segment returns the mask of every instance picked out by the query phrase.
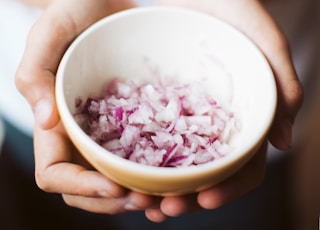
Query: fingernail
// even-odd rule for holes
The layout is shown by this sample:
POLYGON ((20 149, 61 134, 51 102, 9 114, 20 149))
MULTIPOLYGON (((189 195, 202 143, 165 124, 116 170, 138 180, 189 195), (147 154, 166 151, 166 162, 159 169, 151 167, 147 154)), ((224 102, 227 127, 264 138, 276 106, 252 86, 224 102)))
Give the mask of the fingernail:
POLYGON ((99 192, 98 190, 98 195, 101 197, 111 197, 109 193, 107 191, 101 190, 99 192))
POLYGON ((49 119, 51 115, 52 111, 52 104, 50 100, 46 98, 44 98, 39 101, 34 108, 34 114, 36 123, 40 125, 41 127, 45 125, 49 119))
POLYGON ((288 120, 283 120, 281 124, 281 130, 283 139, 286 149, 287 150, 291 149, 292 145, 292 123, 288 120))
POLYGON ((134 204, 132 203, 127 203, 124 205, 124 209, 130 211, 136 211, 141 209, 134 204))

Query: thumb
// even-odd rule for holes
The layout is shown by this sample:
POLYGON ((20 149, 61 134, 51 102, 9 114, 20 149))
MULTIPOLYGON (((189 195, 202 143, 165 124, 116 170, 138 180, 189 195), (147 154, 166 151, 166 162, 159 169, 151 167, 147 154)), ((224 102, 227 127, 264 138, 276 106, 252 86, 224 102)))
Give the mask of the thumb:
POLYGON ((15 79, 17 88, 28 101, 34 113, 36 125, 43 129, 49 129, 55 126, 59 120, 58 112, 55 101, 55 75, 61 58, 67 47, 76 35, 76 31, 73 28, 71 20, 67 20, 66 17, 55 17, 63 11, 57 6, 49 6, 33 26, 29 32, 26 43, 25 49, 19 66, 16 73, 15 79))
POLYGON ((36 125, 44 129, 49 129, 53 127, 58 123, 59 117, 57 109, 55 104, 54 91, 54 75, 50 71, 46 70, 42 70, 36 71, 32 69, 28 69, 27 66, 20 65, 17 71, 16 76, 16 85, 19 90, 27 100, 32 108, 34 114, 35 120, 36 125))
POLYGON ((55 73, 60 59, 54 55, 52 55, 52 51, 46 51, 45 44, 39 40, 44 32, 37 33, 38 29, 36 27, 30 31, 26 47, 19 66, 16 73, 15 80, 16 86, 21 93, 27 100, 32 108, 34 114, 36 125, 44 129, 49 129, 53 127, 57 124, 59 117, 55 102, 55 96, 54 92, 55 84, 55 73), (38 33, 38 38, 34 40, 34 38, 38 33), (51 60, 49 61, 47 56, 51 56, 51 60))

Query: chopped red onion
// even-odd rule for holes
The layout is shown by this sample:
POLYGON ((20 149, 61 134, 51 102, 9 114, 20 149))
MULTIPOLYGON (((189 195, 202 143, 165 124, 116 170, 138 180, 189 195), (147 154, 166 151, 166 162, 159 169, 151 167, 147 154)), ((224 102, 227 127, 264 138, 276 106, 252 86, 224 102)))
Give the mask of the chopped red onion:
POLYGON ((83 110, 75 116, 77 121, 89 136, 100 145, 116 155, 135 162, 147 165, 163 167, 181 167, 204 164, 223 157, 230 152, 229 141, 233 133, 239 130, 233 113, 226 112, 217 101, 205 94, 200 85, 196 84, 180 84, 171 82, 166 84, 160 81, 153 84, 144 84, 140 85, 132 81, 121 81, 114 79, 107 85, 101 98, 87 98, 84 104, 80 98, 76 100, 76 106, 83 110))

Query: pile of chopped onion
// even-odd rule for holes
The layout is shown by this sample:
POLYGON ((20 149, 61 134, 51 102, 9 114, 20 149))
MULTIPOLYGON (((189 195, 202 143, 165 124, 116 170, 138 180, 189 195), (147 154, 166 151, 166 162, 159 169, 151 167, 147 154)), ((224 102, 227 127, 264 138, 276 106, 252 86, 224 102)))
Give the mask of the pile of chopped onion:
POLYGON ((90 137, 96 142, 111 152, 126 159, 142 164, 163 167, 179 167, 203 164, 224 157, 230 150, 229 140, 233 133, 238 130, 235 118, 233 113, 228 113, 221 107, 217 101, 207 95, 199 84, 180 84, 172 82, 164 83, 160 81, 152 84, 138 84, 132 81, 120 81, 115 79, 108 84, 101 98, 88 97, 84 104, 80 98, 75 105, 82 110, 75 115, 76 120, 90 137))

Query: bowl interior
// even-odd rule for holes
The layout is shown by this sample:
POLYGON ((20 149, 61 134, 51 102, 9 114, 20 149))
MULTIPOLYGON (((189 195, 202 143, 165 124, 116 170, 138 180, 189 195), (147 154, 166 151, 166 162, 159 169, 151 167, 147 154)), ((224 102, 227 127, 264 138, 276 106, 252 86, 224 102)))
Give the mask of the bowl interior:
MULTIPOLYGON (((217 161, 215 164, 223 164, 229 161, 235 161, 244 153, 248 153, 259 144, 269 128, 274 115, 276 100, 276 88, 271 69, 260 51, 243 35, 230 26, 212 17, 185 10, 166 8, 151 7, 124 11, 110 16, 96 23, 80 35, 69 48, 65 54, 59 67, 56 86, 59 111, 68 131, 71 136, 78 132, 77 141, 81 141, 93 146, 92 141, 85 135, 81 131, 73 119, 73 115, 76 111, 75 102, 77 97, 87 98, 88 96, 99 95, 106 82, 115 77, 123 79, 132 79, 151 82, 158 78, 174 78, 183 82, 199 81, 204 83, 205 90, 212 95, 228 110, 233 111, 240 122, 241 131, 231 139, 232 152, 221 163, 217 161)), ((128 167, 133 167, 137 170, 143 170, 143 167, 128 163, 128 167)), ((116 161, 113 156, 106 154, 108 158, 116 161)), ((94 146, 93 148, 101 152, 98 146, 94 146)), ((186 169, 180 173, 188 173, 186 169)), ((126 164, 123 160, 122 164, 126 164)))

